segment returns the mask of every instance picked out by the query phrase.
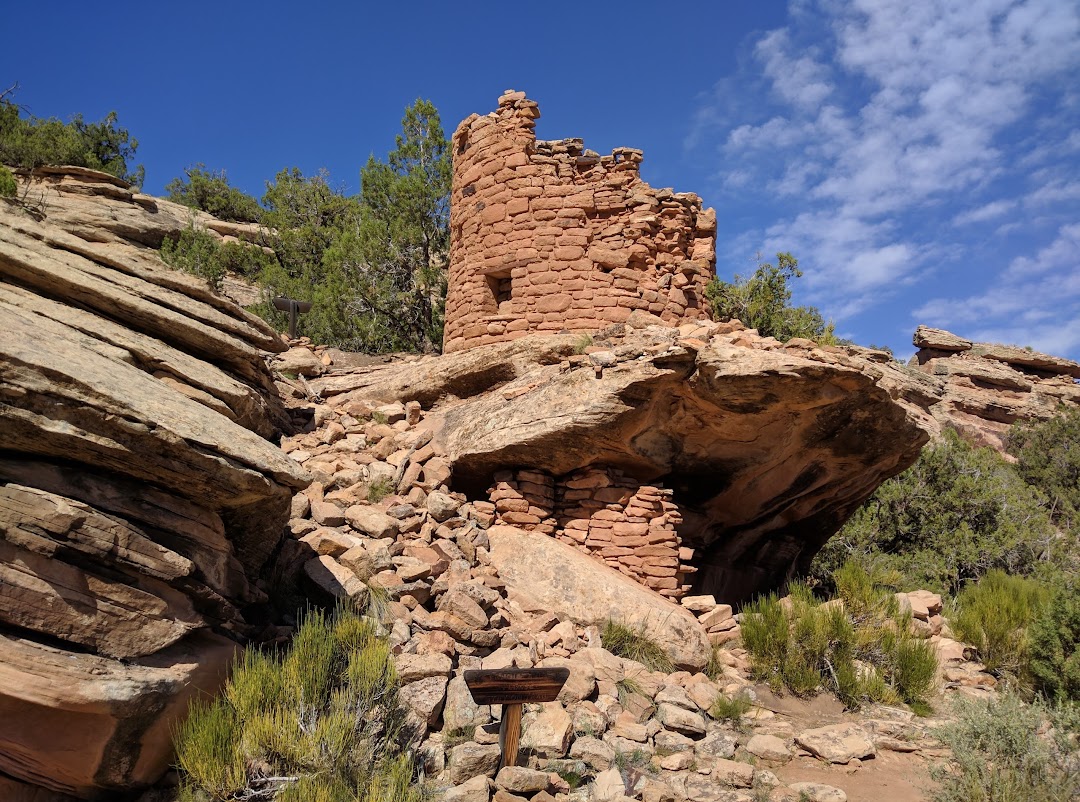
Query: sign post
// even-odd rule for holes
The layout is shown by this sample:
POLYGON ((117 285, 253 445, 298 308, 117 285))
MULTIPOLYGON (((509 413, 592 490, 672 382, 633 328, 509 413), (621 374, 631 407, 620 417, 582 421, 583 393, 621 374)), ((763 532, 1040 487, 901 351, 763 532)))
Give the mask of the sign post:
POLYGON ((469 670, 464 673, 465 682, 476 704, 481 705, 501 704, 503 711, 500 728, 500 746, 502 754, 499 768, 516 765, 520 740, 522 707, 523 703, 538 703, 555 701, 569 676, 569 668, 533 668, 529 669, 509 669, 469 670))
POLYGON ((311 310, 312 306, 312 302, 306 302, 284 297, 277 297, 273 299, 273 304, 276 309, 289 312, 289 335, 290 339, 296 339, 296 326, 298 316, 311 310))

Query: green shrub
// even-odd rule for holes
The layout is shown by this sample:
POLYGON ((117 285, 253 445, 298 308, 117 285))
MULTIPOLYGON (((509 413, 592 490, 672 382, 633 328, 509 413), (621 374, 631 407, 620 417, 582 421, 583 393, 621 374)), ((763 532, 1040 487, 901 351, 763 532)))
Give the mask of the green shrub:
MULTIPOLYGON (((900 698, 906 703, 919 715, 928 715, 931 711, 927 700, 936 687, 939 663, 934 646, 929 641, 911 637, 901 637, 896 639, 886 664, 885 672, 900 698)), ((884 695, 876 701, 886 701, 884 695)))
POLYGON ((442 733, 442 743, 443 749, 447 751, 460 744, 471 741, 475 732, 475 726, 461 726, 457 727, 444 729, 442 733))
POLYGON ((1016 576, 1009 576, 998 569, 987 573, 982 579, 967 586, 956 599, 957 612, 949 619, 958 638, 974 646, 981 661, 993 675, 1026 685, 1029 672, 1027 630, 1030 624, 1039 616, 1047 601, 1047 589, 1037 581, 1016 576))
POLYGON ((767 681, 774 692, 784 687, 783 665, 789 649, 790 629, 787 617, 776 594, 769 594, 753 601, 743 609, 741 620, 741 638, 750 658, 750 667, 753 677, 767 681))
POLYGON ((921 587, 954 595, 965 585, 996 568, 1013 575, 1041 574, 1069 558, 1067 544, 1062 543, 1049 515, 1044 495, 1024 482, 1009 463, 993 450, 973 447, 953 431, 946 431, 942 441, 924 449, 917 463, 903 473, 885 482, 815 557, 810 573, 819 585, 831 587, 833 572, 851 558, 873 573, 893 572, 905 587, 921 587))
POLYGON ((721 650, 720 646, 712 645, 709 657, 704 672, 712 681, 718 681, 724 677, 724 669, 725 665, 720 659, 719 654, 721 650))
POLYGON ((652 765, 649 754, 643 749, 636 748, 631 751, 627 752, 616 750, 614 761, 614 766, 624 773, 629 769, 636 769, 651 773, 655 773, 656 769, 652 765))
POLYGON ((601 640, 605 649, 614 654, 643 664, 651 671, 661 671, 670 674, 674 669, 673 662, 665 650, 646 634, 644 625, 631 626, 608 619, 601 634, 601 640))
POLYGON ((1075 742, 1078 722, 1075 710, 1049 708, 1041 704, 1027 705, 1017 696, 1009 694, 987 703, 973 700, 958 703, 957 721, 940 729, 936 735, 952 752, 950 764, 933 767, 931 775, 939 786, 932 792, 934 802, 1063 802, 1076 799, 1080 791, 1080 761, 1075 742))
POLYGON ((223 243, 210 232, 189 226, 175 239, 167 238, 163 241, 160 252, 163 260, 172 267, 205 279, 213 289, 220 290, 222 281, 230 272, 251 279, 257 276, 273 261, 273 257, 265 253, 257 246, 232 242, 223 243))
POLYGON ((227 272, 220 254, 220 246, 216 238, 208 232, 190 227, 181 232, 177 239, 166 238, 163 242, 160 251, 162 260, 172 267, 205 279, 212 289, 219 290, 227 272))
POLYGON ((741 724, 742 719, 752 706, 752 700, 746 692, 741 691, 730 697, 722 694, 718 695, 708 712, 717 721, 727 721, 738 728, 741 724))
POLYGON ((930 644, 915 637, 908 617, 900 611, 894 595, 853 563, 837 571, 837 582, 842 591, 841 597, 825 605, 818 602, 805 584, 793 584, 787 606, 774 595, 759 598, 743 609, 741 621, 743 643, 749 653, 752 676, 768 682, 773 691, 786 690, 800 696, 811 695, 823 689, 833 692, 851 710, 866 702, 905 702, 921 715, 929 711, 927 700, 936 686, 937 658, 930 644))
POLYGON ((385 498, 395 492, 395 485, 389 478, 381 477, 376 480, 367 486, 366 498, 369 503, 376 504, 380 502, 385 498))
POLYGON ((1028 484, 1038 488, 1049 498, 1049 509, 1052 519, 1063 529, 1075 531, 1080 528, 1080 407, 1064 410, 1053 419, 1018 423, 1010 430, 1007 440, 1008 451, 1017 458, 1015 469, 1028 484))
POLYGON ((18 186, 13 174, 6 167, 0 166, 0 197, 15 197, 18 192, 18 186))
POLYGON ((560 767, 556 772, 567 784, 571 791, 583 786, 587 780, 587 774, 582 774, 565 767, 560 767))
POLYGON ((616 695, 619 703, 625 707, 632 696, 636 695, 648 700, 645 695, 644 691, 640 683, 633 678, 625 677, 616 682, 616 695))
POLYGON ((1035 690, 1052 700, 1059 702, 1080 702, 1080 590, 1073 583, 1056 589, 1051 600, 1042 613, 1032 624, 1029 631, 1030 669, 1035 690))
POLYGON ((389 646, 377 636, 371 621, 340 609, 331 615, 308 612, 287 653, 281 657, 249 648, 239 660, 220 698, 195 702, 186 721, 177 729, 174 740, 182 782, 182 800, 213 802, 243 798, 264 798, 342 802, 418 802, 421 798, 414 766, 404 750, 409 736, 397 698, 398 683, 389 646))
MULTIPOLYGON (((318 342, 349 350, 371 352, 438 350, 441 346, 446 289, 446 263, 449 241, 450 153, 437 112, 430 102, 418 100, 406 110, 397 144, 384 163, 372 157, 361 170, 361 194, 351 197, 332 187, 325 171, 307 177, 295 168, 280 171, 266 189, 262 221, 277 232, 271 243, 279 260, 259 279, 271 297, 281 295, 312 302, 314 308, 300 319, 300 333, 318 342)), ((267 304, 254 310, 281 330, 286 317, 267 304)))
POLYGON ((263 211, 256 199, 229 185, 225 171, 216 172, 207 170, 202 163, 186 169, 184 178, 175 178, 165 186, 168 199, 187 206, 207 212, 222 220, 245 222, 259 222, 263 211))

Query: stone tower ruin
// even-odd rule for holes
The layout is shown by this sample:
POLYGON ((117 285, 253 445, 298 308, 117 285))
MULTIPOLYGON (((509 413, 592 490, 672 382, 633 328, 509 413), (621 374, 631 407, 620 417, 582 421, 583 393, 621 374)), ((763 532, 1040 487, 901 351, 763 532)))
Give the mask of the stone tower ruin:
POLYGON ((716 218, 696 194, 653 188, 639 178, 642 151, 618 147, 605 157, 584 148, 582 139, 537 140, 533 129, 540 109, 521 92, 508 91, 500 97, 497 111, 485 116, 473 114, 460 124, 452 137, 453 165, 449 283, 445 319, 444 352, 515 339, 531 333, 599 330, 625 321, 634 310, 653 314, 669 325, 709 317, 704 287, 714 274, 716 218))

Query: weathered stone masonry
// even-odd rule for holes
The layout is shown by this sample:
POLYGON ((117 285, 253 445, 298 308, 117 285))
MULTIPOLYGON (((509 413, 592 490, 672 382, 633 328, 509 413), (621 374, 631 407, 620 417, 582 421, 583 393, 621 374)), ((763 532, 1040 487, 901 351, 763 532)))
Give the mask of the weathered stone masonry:
POLYGON ((714 274, 716 217, 695 194, 653 188, 639 178, 642 151, 618 147, 605 157, 584 148, 582 140, 537 141, 534 130, 539 108, 521 92, 509 91, 500 98, 497 111, 486 116, 472 115, 459 125, 452 138, 454 164, 451 203, 451 246, 444 344, 445 352, 514 339, 533 332, 594 331, 625 321, 633 310, 643 310, 671 324, 709 317, 703 288, 714 274))
MULTIPOLYGON (((669 489, 639 484, 616 469, 591 467, 557 478, 536 470, 503 471, 496 474, 489 495, 493 516, 500 522, 552 536, 598 558, 617 570, 665 596, 679 598, 691 589, 690 577, 697 569, 689 564, 695 551, 682 546, 676 528, 682 517, 669 489)), ((477 506, 488 510, 482 501, 477 506)))

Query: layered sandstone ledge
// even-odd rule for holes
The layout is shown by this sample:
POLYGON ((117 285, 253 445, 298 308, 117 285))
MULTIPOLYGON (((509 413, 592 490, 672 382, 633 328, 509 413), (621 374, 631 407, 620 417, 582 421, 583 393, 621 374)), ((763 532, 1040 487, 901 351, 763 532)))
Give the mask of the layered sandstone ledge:
MULTIPOLYGON (((912 464, 935 424, 928 410, 941 397, 940 383, 868 349, 821 347, 802 339, 782 344, 732 322, 663 326, 658 318, 636 311, 626 322, 597 332, 583 354, 577 334, 530 337, 397 364, 344 371, 313 380, 310 386, 334 409, 350 410, 354 404, 416 401, 433 433, 430 445, 441 452, 438 469, 452 479, 452 486, 505 523, 554 536, 672 599, 692 590, 734 603, 778 586, 800 569, 881 482, 912 464)), ((386 451, 399 465, 379 469, 400 476, 427 475, 428 465, 411 467, 415 455, 386 451)))
POLYGON ((604 156, 585 148, 581 139, 538 141, 533 133, 539 107, 521 92, 508 91, 500 99, 497 111, 486 116, 472 115, 461 123, 453 135, 453 186, 451 198, 451 245, 444 350, 448 352, 510 340, 535 332, 594 331, 625 320, 634 309, 652 313, 671 325, 709 316, 703 288, 714 275, 716 216, 697 195, 650 187, 639 176, 642 151, 621 147, 604 156))
POLYGON ((250 614, 268 601, 258 576, 279 542, 293 493, 311 479, 271 441, 290 424, 264 359, 285 346, 269 325, 207 289, 205 283, 163 265, 155 247, 191 224, 185 208, 139 194, 110 175, 78 168, 52 168, 21 176, 23 201, 0 200, 0 555, 0 773, 79 797, 106 799, 157 780, 172 761, 171 731, 194 696, 218 688, 238 644, 258 634, 263 623, 250 614))
POLYGON ((1057 414, 1062 408, 1080 406, 1080 363, 1016 346, 973 342, 946 331, 920 326, 914 334, 913 342, 919 349, 910 362, 912 366, 942 382, 943 398, 932 410, 938 425, 954 428, 973 442, 1004 451, 1006 434, 1017 421, 1044 420, 1057 414))

